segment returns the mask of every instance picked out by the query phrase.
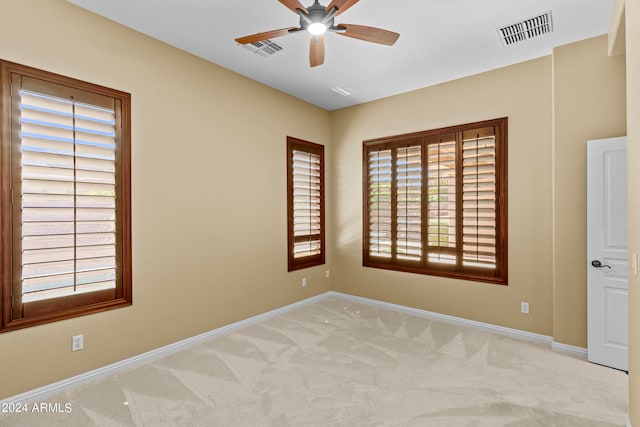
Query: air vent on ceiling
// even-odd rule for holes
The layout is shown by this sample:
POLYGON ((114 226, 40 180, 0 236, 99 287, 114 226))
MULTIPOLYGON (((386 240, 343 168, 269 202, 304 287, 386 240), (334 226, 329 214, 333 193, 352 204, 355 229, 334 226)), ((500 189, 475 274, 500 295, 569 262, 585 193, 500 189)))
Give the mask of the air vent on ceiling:
POLYGON ((522 41, 549 33, 553 31, 552 18, 551 10, 540 15, 521 21, 505 27, 499 28, 497 31, 504 46, 508 46, 522 41))
POLYGON ((263 57, 267 57, 279 52, 283 50, 283 47, 267 39, 268 40, 259 41, 254 43, 250 43, 239 45, 263 57))

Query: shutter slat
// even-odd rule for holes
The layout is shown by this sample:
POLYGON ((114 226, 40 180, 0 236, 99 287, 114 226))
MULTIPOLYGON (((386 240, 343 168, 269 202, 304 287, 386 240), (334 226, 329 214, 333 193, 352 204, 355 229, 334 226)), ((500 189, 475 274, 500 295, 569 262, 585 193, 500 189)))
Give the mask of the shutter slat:
POLYGON ((71 208, 74 206, 74 200, 73 195, 38 194, 23 194, 23 208, 58 208, 62 207, 71 208))
POLYGON ((73 273, 74 269, 74 262, 72 259, 67 261, 63 261, 43 263, 25 265, 23 262, 23 279, 34 278, 36 277, 40 278, 68 273, 73 273))
POLYGON ((28 250, 23 251, 22 258, 23 265, 37 264, 55 261, 72 261, 74 258, 74 248, 72 245, 71 247, 50 249, 28 250))

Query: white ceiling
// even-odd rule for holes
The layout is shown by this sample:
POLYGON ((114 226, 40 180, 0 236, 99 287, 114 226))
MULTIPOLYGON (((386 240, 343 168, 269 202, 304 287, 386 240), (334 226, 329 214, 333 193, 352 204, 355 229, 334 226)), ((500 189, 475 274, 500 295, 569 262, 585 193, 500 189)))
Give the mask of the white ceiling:
MULTIPOLYGON (((363 0, 336 18, 336 22, 378 27, 400 33, 400 37, 394 46, 383 46, 329 33, 325 36, 326 54, 324 65, 310 69, 308 60, 309 36, 305 31, 274 39, 284 50, 266 59, 236 44, 234 39, 246 35, 298 25, 299 18, 276 0, 66 0, 72 3, 200 57, 328 110, 333 110, 421 88, 550 54, 553 47, 607 33, 615 0, 363 0), (553 16, 553 33, 505 47, 501 43, 496 29, 550 11, 553 16), (345 97, 331 90, 337 86, 351 92, 351 96, 345 97)), ((314 0, 300 0, 306 6, 310 6, 314 0)), ((326 6, 330 0, 321 0, 326 6)))

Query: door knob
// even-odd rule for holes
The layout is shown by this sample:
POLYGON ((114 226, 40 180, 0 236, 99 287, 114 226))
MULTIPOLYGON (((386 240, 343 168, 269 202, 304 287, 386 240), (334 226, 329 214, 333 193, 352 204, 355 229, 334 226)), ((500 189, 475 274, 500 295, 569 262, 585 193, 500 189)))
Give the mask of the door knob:
POLYGON ((608 265, 604 265, 598 260, 593 260, 591 263, 592 266, 596 268, 602 268, 606 267, 610 269, 612 268, 612 267, 608 265))

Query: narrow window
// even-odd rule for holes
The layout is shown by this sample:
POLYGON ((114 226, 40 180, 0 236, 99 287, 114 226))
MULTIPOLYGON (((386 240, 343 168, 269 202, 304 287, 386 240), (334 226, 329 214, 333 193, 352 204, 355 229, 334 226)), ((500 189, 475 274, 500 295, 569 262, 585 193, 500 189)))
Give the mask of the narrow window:
POLYGON ((2 136, 2 266, 2 329, 7 330, 53 321, 131 304, 131 281, 129 119, 130 99, 128 94, 12 63, 1 61, 2 79, 3 126, 11 130, 2 136))
POLYGON ((507 284, 507 193, 506 170, 507 118, 369 141, 365 141, 363 163, 365 170, 364 195, 363 263, 366 266, 503 284, 507 284))
POLYGON ((288 271, 324 264, 325 260, 324 203, 324 149, 322 145, 287 137, 287 171, 288 239, 288 271))

